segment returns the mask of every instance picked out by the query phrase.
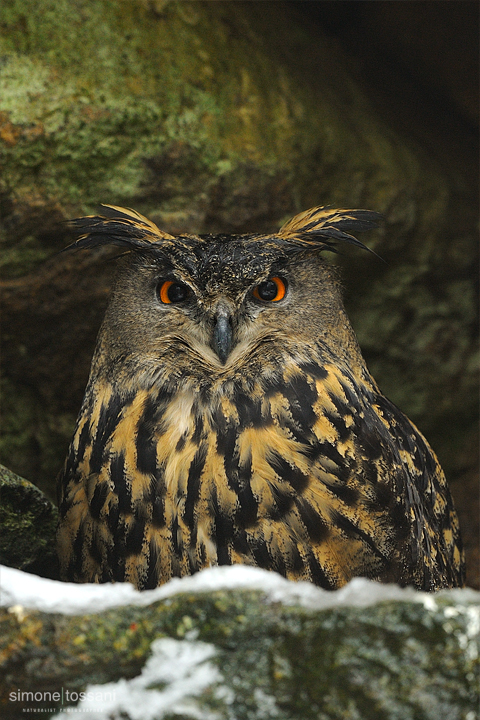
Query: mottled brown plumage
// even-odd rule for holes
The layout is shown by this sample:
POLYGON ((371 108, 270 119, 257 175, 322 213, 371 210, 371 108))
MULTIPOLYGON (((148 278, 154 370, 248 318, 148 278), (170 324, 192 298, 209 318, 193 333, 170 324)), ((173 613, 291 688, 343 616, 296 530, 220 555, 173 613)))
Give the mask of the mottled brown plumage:
POLYGON ((220 235, 172 237, 133 211, 109 207, 107 217, 88 217, 73 222, 80 234, 76 248, 113 243, 127 249, 98 339, 85 397, 59 485, 60 520, 57 545, 64 579, 84 582, 131 581, 140 589, 155 587, 174 576, 185 576, 211 565, 242 563, 274 570, 293 580, 308 580, 326 588, 337 589, 356 575, 428 590, 464 584, 464 566, 457 519, 442 470, 432 450, 414 425, 382 394, 368 372, 342 303, 336 272, 319 255, 342 241, 362 245, 348 233, 374 227, 377 216, 372 212, 315 208, 295 217, 274 235, 220 235))

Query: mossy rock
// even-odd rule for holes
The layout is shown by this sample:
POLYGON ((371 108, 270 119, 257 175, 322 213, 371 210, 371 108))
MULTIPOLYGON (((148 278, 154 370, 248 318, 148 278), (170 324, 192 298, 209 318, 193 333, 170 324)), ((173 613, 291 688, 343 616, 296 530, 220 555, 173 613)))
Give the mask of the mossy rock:
MULTIPOLYGON (((92 614, 61 614, 30 610, 20 591, 16 596, 16 606, 1 614, 2 638, 3 718, 20 718, 24 710, 62 710, 66 719, 71 704, 100 718, 156 720, 166 719, 267 720, 422 720, 474 720, 478 706, 478 594, 470 590, 441 592, 436 597, 358 579, 337 594, 291 583, 264 571, 257 571, 256 589, 236 580, 244 571, 243 567, 227 568, 227 577, 218 583, 222 570, 206 571, 209 581, 193 593, 192 580, 203 581, 202 575, 177 581, 175 588, 143 593, 144 603, 132 595, 131 604, 92 614), (50 698, 57 691, 56 703, 50 698)), ((63 589, 53 584, 45 592, 65 596, 65 603, 77 602, 90 593, 88 586, 70 589, 70 602, 63 589)), ((122 591, 122 586, 106 588, 109 598, 122 591)), ((39 584, 39 594, 46 594, 39 584)))
POLYGON ((43 494, 37 487, 0 465, 0 563, 29 572, 52 578, 58 577, 58 563, 55 550, 55 536, 58 517, 57 509, 43 494))

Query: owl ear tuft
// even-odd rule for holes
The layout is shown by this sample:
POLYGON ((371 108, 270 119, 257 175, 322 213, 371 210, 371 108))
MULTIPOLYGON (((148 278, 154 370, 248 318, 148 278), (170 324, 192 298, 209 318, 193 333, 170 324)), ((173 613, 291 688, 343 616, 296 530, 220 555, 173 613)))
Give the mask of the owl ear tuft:
POLYGON ((160 230, 155 224, 140 214, 133 210, 110 205, 102 205, 105 209, 104 215, 82 217, 69 221, 69 226, 79 233, 78 239, 64 250, 91 248, 111 244, 132 249, 152 249, 152 243, 175 240, 173 236, 160 230))
POLYGON ((278 234, 282 238, 304 245, 337 252, 336 243, 341 242, 353 244, 379 256, 350 233, 350 231, 362 232, 377 227, 382 218, 381 214, 367 210, 334 209, 330 207, 320 206, 310 209, 297 215, 282 226, 278 234))

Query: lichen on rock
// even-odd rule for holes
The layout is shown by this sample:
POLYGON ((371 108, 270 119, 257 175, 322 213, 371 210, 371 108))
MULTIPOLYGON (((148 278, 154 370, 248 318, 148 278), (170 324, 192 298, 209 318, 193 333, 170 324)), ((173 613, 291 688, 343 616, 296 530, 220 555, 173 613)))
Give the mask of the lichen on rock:
POLYGON ((0 465, 0 563, 46 577, 58 578, 58 564, 55 547, 55 535, 58 516, 57 509, 43 494, 37 487, 0 465))

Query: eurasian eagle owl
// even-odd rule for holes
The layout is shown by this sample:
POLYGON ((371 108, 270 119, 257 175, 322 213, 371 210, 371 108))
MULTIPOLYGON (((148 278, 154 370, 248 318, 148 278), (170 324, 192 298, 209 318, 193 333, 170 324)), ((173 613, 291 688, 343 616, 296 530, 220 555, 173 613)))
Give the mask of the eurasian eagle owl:
POLYGON ((73 223, 81 235, 74 247, 85 248, 113 242, 126 250, 98 339, 85 396, 59 486, 60 517, 58 547, 63 579, 84 582, 129 581, 140 589, 153 588, 175 576, 190 575, 208 566, 242 563, 273 570, 292 580, 307 580, 327 589, 335 589, 357 576, 430 590, 464 584, 464 565, 456 513, 438 460, 420 432, 380 391, 368 371, 343 306, 337 274, 320 255, 342 241, 364 246, 349 233, 373 228, 378 215, 369 211, 317 207, 295 217, 274 234, 171 236, 134 211, 109 206, 104 215, 79 219, 73 223))

